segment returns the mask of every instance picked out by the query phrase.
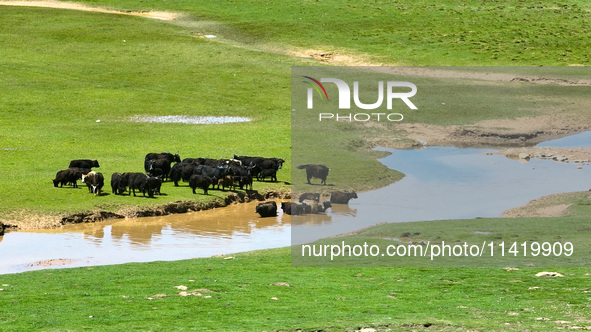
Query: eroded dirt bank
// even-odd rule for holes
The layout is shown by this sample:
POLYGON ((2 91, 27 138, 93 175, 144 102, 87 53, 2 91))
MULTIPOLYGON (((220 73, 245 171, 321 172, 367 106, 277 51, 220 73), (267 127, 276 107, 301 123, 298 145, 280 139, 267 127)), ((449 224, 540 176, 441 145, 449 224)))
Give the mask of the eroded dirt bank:
POLYGON ((539 116, 535 117, 524 117, 513 119, 499 119, 482 121, 471 125, 461 125, 443 126, 414 123, 402 123, 395 128, 405 133, 397 137, 393 136, 387 129, 381 130, 384 134, 365 138, 378 146, 382 146, 391 148, 406 149, 432 145, 465 147, 494 146, 530 146, 548 140, 567 136, 583 132, 591 129, 591 122, 585 121, 575 116, 566 116, 558 118, 551 116, 539 116))
POLYGON ((66 224, 81 223, 92 223, 112 219, 135 218, 142 217, 161 216, 206 210, 223 207, 234 204, 273 199, 290 199, 292 194, 288 191, 269 191, 262 193, 254 191, 238 192, 230 194, 224 198, 224 200, 215 199, 209 202, 183 201, 179 201, 171 202, 156 206, 148 207, 144 207, 130 206, 122 208, 115 212, 102 210, 98 210, 79 212, 55 216, 29 216, 15 220, 6 220, 0 221, 0 232, 2 229, 2 223, 7 230, 24 230, 58 228, 66 224))

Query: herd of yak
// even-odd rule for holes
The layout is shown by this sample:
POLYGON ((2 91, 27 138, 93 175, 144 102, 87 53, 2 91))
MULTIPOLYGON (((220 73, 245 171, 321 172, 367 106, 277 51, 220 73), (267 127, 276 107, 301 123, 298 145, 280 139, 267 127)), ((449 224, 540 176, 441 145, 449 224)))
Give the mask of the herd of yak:
MULTIPOLYGON (((113 173, 111 177, 111 188, 113 194, 122 195, 127 191, 136 197, 136 190, 144 196, 153 197, 160 192, 162 182, 167 180, 173 182, 176 187, 180 181, 188 182, 193 194, 199 187, 206 195, 211 188, 226 190, 228 187, 231 191, 236 187, 247 190, 252 190, 253 179, 260 181, 267 179, 277 183, 277 173, 282 167, 284 160, 279 158, 273 158, 242 156, 235 156, 231 159, 193 158, 181 159, 179 154, 164 153, 149 153, 145 156, 144 163, 145 173, 135 172, 113 173)), ((69 185, 78 188, 77 180, 81 180, 87 186, 90 193, 100 195, 105 182, 103 174, 91 169, 100 167, 98 160, 81 159, 71 161, 67 169, 58 171, 53 182, 55 187, 69 185)), ((334 192, 329 202, 319 202, 319 194, 301 194, 299 203, 282 203, 282 208, 285 213, 294 215, 323 212, 334 203, 347 204, 351 198, 358 198, 354 192, 334 192)), ((299 166, 298 169, 305 169, 308 183, 313 178, 321 179, 321 184, 326 184, 329 168, 323 165, 308 164, 299 166)), ((256 212, 263 216, 277 215, 277 206, 275 202, 267 202, 257 205, 256 212)))

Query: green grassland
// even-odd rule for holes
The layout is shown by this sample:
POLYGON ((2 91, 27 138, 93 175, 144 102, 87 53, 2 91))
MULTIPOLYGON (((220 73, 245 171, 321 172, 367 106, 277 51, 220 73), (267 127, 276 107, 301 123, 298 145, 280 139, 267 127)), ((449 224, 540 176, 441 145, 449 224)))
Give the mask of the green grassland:
MULTIPOLYGON (((11 175, 0 186, 0 212, 6 220, 33 215, 58 215, 95 209, 114 211, 129 206, 151 206, 179 200, 209 201, 213 198, 223 199, 226 193, 213 191, 211 196, 195 195, 185 186, 177 188, 168 183, 162 188, 166 196, 150 199, 105 195, 99 198, 84 194, 84 189, 55 189, 50 181, 58 170, 66 168, 69 160, 83 158, 98 159, 108 180, 113 172, 142 171, 143 158, 147 152, 176 151, 183 157, 230 158, 233 154, 283 157, 287 162, 279 174, 280 184, 255 183, 255 191, 287 190, 285 183, 306 179, 303 170, 291 172, 290 129, 290 67, 317 65, 313 60, 300 59, 253 47, 239 47, 234 43, 212 41, 200 37, 204 26, 197 24, 203 17, 185 16, 172 24, 140 17, 39 8, 2 7, 1 37, 5 47, 0 50, 0 86, 4 92, 0 97, 1 160, 0 171, 11 175), (253 122, 219 125, 197 125, 138 123, 129 121, 139 115, 248 116, 253 122)), ((430 85, 429 100, 419 100, 421 111, 407 116, 404 121, 442 125, 475 123, 480 120, 546 114, 559 108, 583 119, 589 116, 583 107, 561 107, 565 87, 547 85, 520 87, 515 83, 499 84, 492 82, 485 87, 507 97, 501 101, 485 100, 474 90, 473 81, 423 78, 420 83, 430 85), (455 94, 458 105, 449 104, 444 108, 439 101, 446 100, 446 93, 455 94), (530 107, 530 100, 543 99, 544 107, 530 107), (488 108, 475 110, 461 105, 480 105, 488 108)), ((344 123, 328 128, 317 127, 318 123, 308 127, 316 133, 297 138, 297 143, 307 148, 305 157, 295 150, 297 163, 324 163, 334 165, 328 182, 336 188, 363 190, 379 187, 400 179, 402 174, 388 169, 375 160, 383 154, 369 150, 372 146, 363 137, 383 130, 344 123), (338 151, 329 157, 325 150, 338 151)), ((255 40, 266 40, 249 29, 233 28, 255 40)), ((570 96, 577 105, 584 103, 585 90, 570 96)), ((145 9, 179 10, 183 8, 165 8, 145 4, 145 9)), ((385 129, 398 136, 405 135, 393 126, 385 129)), ((218 16, 206 19, 219 19, 224 25, 223 10, 219 9, 218 16)), ((185 12, 195 14, 201 7, 196 3, 194 8, 185 12)), ((258 25, 267 22, 253 15, 258 25)), ((129 9, 123 2, 118 9, 129 9)), ((278 25, 270 25, 270 32, 278 25)))
POLYGON ((267 50, 289 51, 310 49, 359 56, 374 62, 395 65, 575 65, 588 65, 591 60, 588 31, 590 27, 591 9, 589 2, 581 0, 558 1, 546 0, 533 2, 521 1, 438 1, 422 0, 410 2, 401 0, 346 1, 333 0, 279 1, 238 0, 204 1, 185 0, 170 2, 148 0, 140 2, 133 0, 85 0, 87 4, 129 10, 162 10, 188 13, 202 23, 198 25, 202 33, 218 35, 225 40, 242 46, 267 50))
MULTIPOLYGON (((223 195, 214 191, 211 198, 192 194, 188 187, 173 188, 169 182, 162 190, 168 195, 154 199, 88 195, 84 189, 55 189, 50 180, 74 158, 97 158, 107 179, 112 172, 142 171, 146 152, 176 151, 183 157, 227 158, 235 154, 282 157, 287 161, 278 176, 281 182, 302 181, 303 172, 291 178, 290 125, 290 66, 318 65, 312 61, 283 55, 293 50, 310 49, 349 54, 375 62, 410 65, 588 65, 590 60, 589 25, 590 5, 583 1, 541 1, 536 4, 483 1, 456 2, 266 1, 88 1, 84 3, 126 10, 169 10, 190 14, 172 23, 127 16, 49 9, 0 7, 0 151, 0 217, 5 218, 24 210, 32 214, 57 214, 94 209, 116 210, 125 206, 145 206, 186 199, 208 200, 223 195), (128 121, 135 115, 215 115, 252 117, 253 122, 218 125, 145 124, 128 121), (198 37, 209 33, 219 35, 219 42, 198 37)), ((0 329, 9 331, 38 330, 296 330, 353 330, 367 325, 386 330, 414 330, 429 326, 438 330, 538 330, 589 325, 589 268, 556 268, 566 277, 541 279, 533 276, 542 268, 522 268, 514 272, 499 268, 343 268, 335 267, 295 268, 290 265, 288 248, 236 254, 234 259, 216 258, 42 271, 0 276, 0 329), (201 290, 202 296, 178 296, 178 284, 201 290)), ((345 123, 333 133, 335 146, 348 146, 337 157, 379 172, 374 177, 360 176, 365 184, 347 182, 348 174, 335 170, 328 179, 333 186, 372 187, 401 178, 402 174, 385 168, 375 160, 381 154, 367 150, 366 142, 351 135, 356 129, 345 123)), ((524 107, 517 113, 496 109, 491 117, 466 111, 422 114, 413 121, 437 124, 462 124, 493 117, 506 118, 538 114, 524 107)), ((407 231, 404 224, 376 229, 397 237, 407 231)), ((287 185, 254 183, 256 191, 288 189, 287 185)), ((589 215, 584 203, 575 206, 577 222, 584 223, 589 215)), ((429 223, 416 223, 410 229, 428 236, 429 223)), ((318 159, 325 151, 311 148, 311 159, 318 159)), ((536 87, 538 94, 550 93, 551 87, 536 87)), ((359 165, 347 171, 358 176, 359 165)), ((479 224, 488 220, 458 221, 479 224)), ((524 224, 538 220, 514 219, 524 224)), ((566 222, 568 218, 542 221, 566 222)), ((362 235, 372 239, 371 229, 362 235)))
MULTIPOLYGON (((273 156, 287 159, 285 166, 279 174, 279 180, 290 182, 289 121, 284 120, 289 111, 289 102, 280 97, 289 93, 287 57, 242 50, 221 44, 208 43, 179 28, 155 21, 132 17, 49 9, 2 7, 0 22, 3 44, 0 68, 3 94, 0 98, 2 143, 0 167, 2 173, 10 175, 2 185, 1 212, 28 209, 57 213, 93 209, 96 205, 109 211, 124 205, 148 205, 183 199, 210 199, 193 194, 187 186, 175 188, 168 182, 162 190, 166 195, 153 200, 111 195, 98 197, 87 196, 85 189, 55 189, 51 182, 58 170, 67 168, 69 160, 83 158, 98 159, 107 180, 105 191, 110 192, 108 179, 113 172, 143 172, 143 159, 147 152, 176 151, 183 157, 231 158, 233 154, 273 156), (159 124, 130 122, 131 117, 138 116, 167 115, 244 116, 252 118, 253 122, 217 125, 159 124)), ((254 190, 285 189, 285 185, 255 183, 254 190)), ((212 191, 213 196, 226 195, 212 191)))
POLYGON ((588 266, 591 249, 588 239, 589 221, 587 216, 552 218, 492 218, 461 220, 451 220, 399 223, 390 223, 368 228, 351 235, 326 239, 315 242, 317 256, 310 256, 311 250, 297 245, 292 248, 292 262, 297 266, 406 266, 414 267, 431 266, 451 267, 510 266, 588 266), (374 247, 374 256, 355 256, 365 244, 374 247), (320 246, 330 245, 335 253, 331 259, 320 255, 320 246), (404 246, 400 255, 379 255, 387 252, 389 246, 404 246), (358 246, 357 251, 349 249, 343 245, 358 246), (408 249, 410 245, 422 247, 415 254, 415 248, 408 249), (472 249, 472 255, 467 251, 472 249), (463 252, 460 247, 467 249, 463 252))
MULTIPOLYGON (((147 152, 176 151, 183 157, 231 158, 234 154, 280 157, 287 161, 278 176, 280 184, 255 182, 254 189, 260 192, 271 190, 287 191, 290 178, 289 65, 307 63, 285 56, 248 50, 195 37, 191 31, 158 21, 120 15, 89 13, 53 9, 2 7, 1 22, 3 44, 11 46, 1 49, 0 76, 3 93, 0 97, 1 150, 0 171, 11 175, 2 183, 0 213, 8 220, 36 215, 58 215, 95 209, 114 211, 126 206, 151 206, 173 201, 223 199, 228 193, 212 191, 210 196, 194 195, 186 185, 176 188, 170 183, 165 184, 162 191, 166 195, 151 199, 109 195, 98 197, 85 194, 85 189, 54 188, 51 182, 57 171, 66 168, 70 160, 84 158, 99 160, 107 181, 104 191, 109 192, 109 176, 114 172, 143 171, 143 158, 147 152), (161 124, 131 122, 132 118, 139 115, 245 116, 252 118, 253 122, 217 125, 161 124)), ((398 173, 383 167, 373 158, 372 164, 391 182, 399 178, 398 173)), ((343 158, 363 160, 369 152, 349 151, 343 158)))
MULTIPOLYGON (((234 254, 228 256, 178 261, 46 270, 0 276, 0 328, 4 331, 40 330, 47 331, 70 330, 139 330, 160 331, 213 330, 236 331, 270 330, 283 331, 353 331, 369 326, 379 331, 413 331, 426 329, 440 331, 474 330, 515 331, 589 327, 589 268, 557 267, 530 267, 506 268, 511 265, 485 268, 471 267, 377 267, 379 262, 358 267, 339 267, 340 262, 326 262, 318 267, 294 267, 288 259, 290 247, 234 254), (559 272, 563 277, 536 277, 541 271, 559 272)), ((554 237, 568 229, 584 226, 591 207, 586 199, 588 193, 583 192, 569 197, 569 216, 562 218, 533 218, 450 220, 443 222, 420 222, 378 225, 339 239, 398 237, 434 238, 438 235, 470 241, 479 236, 487 239, 516 241, 527 240, 504 228, 509 222, 525 228, 532 223, 543 223, 554 237), (489 235, 474 235, 473 230, 494 232, 489 235)), ((587 260, 589 248, 578 248, 587 260)))
POLYGON ((565 277, 543 278, 534 276, 547 268, 521 268, 513 271, 502 268, 465 268, 307 267, 292 267, 288 258, 289 248, 235 254, 235 259, 213 258, 171 262, 161 262, 40 271, 0 276, 0 303, 2 307, 0 326, 1 331, 70 331, 93 330, 184 331, 195 330, 234 331, 353 331, 363 327, 374 327, 381 331, 420 330, 455 331, 462 330, 503 331, 546 330, 589 325, 589 270, 578 268, 550 268, 565 277), (181 291, 175 286, 188 286, 187 293, 195 291, 202 296, 180 296, 181 291))

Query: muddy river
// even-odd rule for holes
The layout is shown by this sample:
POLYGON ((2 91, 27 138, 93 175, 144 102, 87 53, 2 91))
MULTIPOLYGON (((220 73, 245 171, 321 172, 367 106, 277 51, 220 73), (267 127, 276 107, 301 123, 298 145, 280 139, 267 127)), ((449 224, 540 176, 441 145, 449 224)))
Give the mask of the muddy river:
MULTIPOLYGON (((360 194, 347 205, 335 205, 325 214, 291 217, 280 212, 276 218, 260 218, 254 211, 257 203, 239 204, 224 208, 185 214, 75 225, 70 225, 59 229, 33 232, 10 232, 0 238, 0 274, 48 268, 84 266, 195 258, 267 248, 286 246, 292 243, 304 243, 329 236, 346 233, 383 222, 392 222, 487 217, 499 217, 503 211, 523 205, 534 199, 548 194, 588 190, 591 186, 591 166, 533 159, 528 162, 522 162, 494 154, 489 156, 490 149, 462 149, 450 147, 430 147, 418 150, 388 150, 392 154, 380 161, 386 165, 407 174, 403 180, 380 189, 360 194)), ((559 140, 545 142, 542 146, 565 147, 590 147, 591 131, 559 140)))
POLYGON ((11 232, 0 238, 0 274, 50 268, 85 266, 154 261, 177 260, 199 257, 206 257, 252 250, 284 246, 290 244, 290 216, 280 212, 276 218, 261 218, 255 212, 256 203, 245 203, 223 208, 177 215, 109 221, 90 224, 67 225, 62 228, 32 232, 11 232))

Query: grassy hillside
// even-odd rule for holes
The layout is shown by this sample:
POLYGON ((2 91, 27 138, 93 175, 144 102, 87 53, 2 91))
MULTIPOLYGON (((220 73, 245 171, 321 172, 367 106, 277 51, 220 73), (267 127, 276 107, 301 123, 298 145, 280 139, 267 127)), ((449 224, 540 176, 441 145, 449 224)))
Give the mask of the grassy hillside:
MULTIPOLYGON (((273 156, 289 160, 289 122, 282 120, 289 111, 289 103, 277 96, 286 95, 289 89, 283 57, 236 50, 229 46, 210 44, 177 27, 139 18, 49 9, 2 7, 0 25, 2 43, 11 47, 2 47, 2 61, 0 65, 2 94, 0 104, 2 134, 0 172, 11 175, 2 185, 0 210, 31 209, 46 211, 84 210, 97 206, 114 209, 121 204, 140 204, 141 199, 130 197, 88 197, 83 189, 56 189, 51 182, 58 170, 67 168, 70 159, 99 159, 101 170, 109 180, 112 172, 143 171, 143 159, 147 152, 177 151, 182 157, 232 158, 233 154, 273 156), (247 123, 212 125, 162 124, 131 122, 132 118, 139 115, 240 116, 250 117, 254 121, 247 123)), ((173 188, 167 185, 163 192, 169 195, 144 204, 195 197, 188 188, 173 188)), ((282 181, 289 181, 289 161, 279 177, 282 181)), ((277 185, 259 184, 254 189, 277 188, 277 185)))
POLYGON ((328 53, 333 52, 361 57, 374 62, 398 65, 587 65, 591 62, 591 47, 588 42, 591 17, 591 3, 581 0, 518 2, 469 0, 438 1, 422 0, 409 2, 403 0, 347 1, 331 0, 247 1, 223 0, 219 1, 183 0, 173 2, 124 0, 85 0, 86 4, 129 10, 164 10, 188 13, 198 21, 181 23, 202 33, 219 35, 224 40, 247 47, 294 52, 310 50, 328 53))
MULTIPOLYGON (((151 199, 107 195, 96 197, 86 194, 85 189, 54 188, 51 181, 59 170, 67 168, 71 159, 98 159, 107 180, 105 191, 110 193, 109 180, 113 172, 142 172, 145 153, 168 151, 188 157, 230 158, 235 154, 284 158, 287 162, 277 176, 281 184, 255 182, 254 190, 287 190, 290 179, 290 64, 305 64, 290 57, 239 48, 221 43, 212 43, 183 28, 153 20, 128 16, 36 8, 2 7, 0 24, 2 44, 11 46, 1 49, 0 86, 5 93, 0 96, 1 130, 0 171, 10 175, 0 186, 0 213, 5 220, 28 218, 32 215, 54 215, 96 209, 115 211, 125 206, 143 206, 188 199, 204 201, 225 197, 228 193, 213 191, 211 196, 193 195, 186 185, 176 188, 167 182, 161 191, 167 195, 151 199), (141 123, 131 121, 138 116, 156 116, 160 115, 215 116, 238 116, 251 118, 252 122, 211 125, 141 123)), ((399 173, 382 167, 380 172, 392 182, 399 173)), ((350 151, 347 158, 364 160, 367 152, 350 151)))
MULTIPOLYGON (((267 22, 275 17, 289 23, 295 3, 277 4, 264 9, 284 13, 263 15, 259 3, 214 3, 203 9, 204 4, 180 2, 165 8, 160 5, 142 3, 142 10, 157 9, 177 10, 192 14, 172 23, 130 16, 37 8, 2 7, 0 24, 2 44, 10 46, 1 49, 0 86, 6 92, 0 96, 0 127, 2 131, 0 171, 11 175, 0 186, 0 211, 7 219, 30 214, 58 214, 95 209, 114 211, 128 205, 155 205, 178 200, 224 198, 225 193, 213 192, 212 198, 193 195, 187 187, 175 188, 166 183, 163 192, 168 195, 152 200, 113 196, 93 197, 83 193, 84 189, 54 189, 50 181, 58 170, 66 168, 69 160, 81 158, 99 159, 102 166, 99 170, 109 178, 112 172, 142 171, 143 158, 147 152, 176 151, 183 157, 229 158, 234 154, 280 157, 288 160, 279 174, 279 181, 290 183, 290 66, 318 64, 310 61, 264 51, 265 47, 237 47, 254 40, 270 43, 279 48, 290 46, 285 38, 314 46, 315 41, 296 28, 287 29, 291 34, 282 32, 286 25, 267 22), (224 116, 244 116, 252 118, 253 122, 218 125, 197 125, 138 123, 130 121, 134 117, 155 115, 224 116), (229 27, 214 41, 202 38, 202 33, 213 33, 203 27, 229 27), (249 11, 229 10, 235 6, 249 6, 249 11), (216 24, 202 24, 205 19, 217 19, 216 24), (258 29, 267 31, 268 37, 257 35, 258 29), (251 24, 237 24, 251 19, 251 24)), ((379 155, 369 151, 365 140, 356 136, 371 135, 373 129, 357 128, 342 123, 333 131, 319 131, 336 147, 346 147, 337 157, 351 166, 345 170, 337 167, 330 178, 331 184, 348 186, 360 190, 374 188, 399 179, 401 174, 383 167, 375 159, 379 155), (349 183, 353 173, 359 176, 357 183, 349 183)), ((444 109, 428 100, 422 107, 428 111, 417 113, 406 121, 439 124, 463 124, 485 119, 532 115, 532 109, 521 105, 518 112, 496 102, 485 112, 457 107, 444 109)), ((303 6, 328 12, 332 16, 344 9, 334 3, 318 2, 303 6), (335 11, 326 11, 326 6, 333 6, 335 11)), ((349 15, 333 16, 346 24, 355 19, 370 21, 353 8, 349 15)), ((562 91, 549 86, 534 87, 534 95, 551 96, 562 91)), ((284 189, 288 187, 274 184, 255 183, 255 190, 284 189)), ((311 148, 308 163, 323 159, 324 151, 311 148)), ((444 79, 432 81, 435 90, 427 93, 439 101, 437 86, 450 83, 444 79)), ((463 104, 482 103, 477 94, 467 93, 463 104)), ((472 82, 456 82, 453 91, 464 92, 472 82)), ((375 56, 382 56, 363 42, 354 42, 375 56)), ((419 11, 427 15, 432 12, 421 5, 407 12, 419 11)), ((130 3, 120 3, 118 9, 139 9, 130 3)), ((345 42, 344 29, 331 40, 345 42)), ((304 11, 309 20, 315 12, 304 11)), ((465 63, 457 57, 452 64, 465 63)), ((396 6, 388 5, 383 7, 393 11, 396 6)), ((490 87, 501 90, 506 87, 493 85, 490 87)), ((295 173, 300 181, 304 172, 295 173)), ((401 58, 400 54, 393 53, 389 56, 401 58)), ((571 110, 580 115, 581 108, 571 110)), ((422 64, 418 59, 410 64, 422 64)))

